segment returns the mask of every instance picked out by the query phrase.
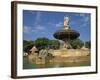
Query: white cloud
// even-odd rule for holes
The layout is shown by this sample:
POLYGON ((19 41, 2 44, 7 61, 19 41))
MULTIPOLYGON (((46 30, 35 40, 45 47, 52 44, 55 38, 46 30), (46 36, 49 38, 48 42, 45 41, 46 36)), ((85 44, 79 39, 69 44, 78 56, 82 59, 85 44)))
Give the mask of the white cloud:
POLYGON ((58 27, 58 28, 63 26, 63 24, 64 23, 60 22, 54 25, 57 27, 58 27))
POLYGON ((78 14, 72 14, 75 16, 80 16, 80 19, 77 20, 77 19, 74 21, 71 22, 74 24, 76 24, 73 22, 78 22, 76 23, 80 22, 84 24, 84 23, 88 23, 89 19, 89 15, 85 13, 80 13, 78 14))
POLYGON ((30 33, 31 29, 32 28, 28 26, 24 26, 23 28, 23 32, 26 33, 30 33))
POLYGON ((45 28, 43 26, 39 25, 35 26, 37 27, 24 26, 23 31, 23 32, 28 34, 31 33, 39 33, 37 32, 45 33, 45 28))
POLYGON ((38 30, 35 29, 29 26, 24 26, 23 31, 23 32, 28 34, 33 32, 36 33, 37 33, 38 30))
POLYGON ((34 26, 32 30, 32 32, 36 32, 35 33, 40 31, 44 31, 45 30, 44 26, 40 25, 41 20, 41 16, 42 16, 40 11, 38 11, 36 15, 35 21, 33 25, 34 26))
POLYGON ((79 17, 80 15, 80 19, 75 20, 71 21, 71 25, 73 26, 76 25, 80 26, 77 28, 83 28, 88 26, 90 20, 89 17, 90 19, 89 15, 85 14, 81 14, 80 12, 79 17))
POLYGON ((52 27, 53 26, 55 26, 55 23, 49 22, 47 24, 52 27))
POLYGON ((38 25, 41 20, 41 12, 37 12, 35 22, 34 24, 35 26, 38 25))
POLYGON ((63 22, 54 23, 50 23, 49 21, 48 26, 49 24, 52 28, 52 26, 59 28, 63 26, 63 22))
POLYGON ((84 22, 88 22, 89 20, 89 16, 86 15, 88 14, 80 14, 80 15, 84 21, 84 22))
POLYGON ((89 21, 89 17, 85 16, 87 17, 84 17, 84 21, 87 22, 89 21))
POLYGON ((35 29, 32 29, 31 32, 36 33, 39 31, 35 29))
POLYGON ((45 28, 43 27, 44 26, 38 25, 34 28, 37 30, 45 30, 45 28))
POLYGON ((79 16, 84 17, 87 15, 84 13, 80 13, 79 16))
POLYGON ((34 15, 35 13, 35 12, 30 10, 27 12, 29 12, 34 15))

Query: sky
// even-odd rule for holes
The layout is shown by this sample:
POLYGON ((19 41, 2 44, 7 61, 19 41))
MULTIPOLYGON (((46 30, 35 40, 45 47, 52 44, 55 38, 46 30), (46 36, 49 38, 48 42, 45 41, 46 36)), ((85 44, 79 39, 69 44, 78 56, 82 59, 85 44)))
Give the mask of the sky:
POLYGON ((90 32, 91 28, 91 21, 90 23, 91 18, 91 14, 89 13, 85 13, 69 12, 59 12, 43 11, 39 11, 27 10, 23 10, 23 39, 26 40, 34 40, 40 37, 46 37, 50 39, 56 39, 53 36, 53 35, 56 31, 61 29, 63 27, 64 17, 65 16, 69 17, 69 24, 70 28, 75 30, 79 32, 80 33, 80 37, 79 38, 84 41, 86 41, 90 40, 91 32, 90 34, 91 30, 90 32))

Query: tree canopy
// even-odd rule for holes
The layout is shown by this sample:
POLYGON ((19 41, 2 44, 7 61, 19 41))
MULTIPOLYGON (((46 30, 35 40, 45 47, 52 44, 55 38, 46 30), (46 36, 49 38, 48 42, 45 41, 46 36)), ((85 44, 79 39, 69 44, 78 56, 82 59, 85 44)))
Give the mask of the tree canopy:
POLYGON ((72 47, 72 48, 77 49, 78 48, 82 48, 83 44, 84 45, 83 41, 79 39, 74 39, 76 40, 71 40, 70 43, 72 47))
POLYGON ((91 42, 90 41, 86 41, 85 43, 85 47, 90 49, 91 47, 91 42))
MULTIPOLYGON (((39 49, 47 48, 54 49, 59 49, 60 45, 60 42, 57 40, 51 40, 47 38, 43 37, 39 38, 35 39, 37 40, 33 40, 27 41, 28 40, 23 40, 23 46, 26 47, 24 46, 34 45, 39 49)), ((84 42, 83 41, 79 39, 77 39, 69 41, 70 44, 73 49, 82 48, 84 44, 84 42)), ((90 41, 86 41, 85 44, 86 49, 87 48, 91 48, 91 42, 90 41)))
POLYGON ((38 38, 35 40, 35 44, 37 47, 44 48, 48 46, 49 40, 49 39, 44 37, 42 38, 38 38))
POLYGON ((24 47, 31 44, 34 44, 34 41, 30 40, 31 41, 23 40, 23 45, 24 47))
POLYGON ((51 48, 55 48, 55 49, 59 48, 60 44, 61 43, 57 40, 49 40, 49 42, 48 46, 51 48))

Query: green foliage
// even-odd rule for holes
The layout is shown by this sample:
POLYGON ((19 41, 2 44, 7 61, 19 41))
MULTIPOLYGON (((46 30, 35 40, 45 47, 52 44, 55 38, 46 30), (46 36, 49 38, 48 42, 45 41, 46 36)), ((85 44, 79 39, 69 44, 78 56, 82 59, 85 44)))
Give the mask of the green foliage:
MULTIPOLYGON (((49 40, 48 38, 42 37, 43 38, 38 38, 34 41, 30 40, 32 41, 23 40, 23 46, 25 46, 33 44, 39 49, 43 48, 47 48, 58 49, 60 45, 60 42, 57 40, 49 40)), ((69 41, 69 42, 73 49, 82 48, 84 44, 82 40, 78 39, 73 40, 69 41)), ((85 44, 86 49, 87 48, 91 48, 91 42, 90 41, 86 41, 85 44)))
POLYGON ((60 44, 61 43, 57 40, 49 40, 49 47, 52 48, 59 48, 60 44))
POLYGON ((77 49, 78 48, 82 48, 83 44, 84 45, 83 41, 79 39, 75 39, 75 40, 70 41, 70 43, 72 47, 72 48, 77 49))
POLYGON ((31 41, 23 40, 23 45, 24 47, 31 44, 34 44, 34 41, 31 41))
POLYGON ((35 40, 35 44, 37 47, 44 48, 59 48, 60 43, 59 42, 58 40, 49 40, 48 38, 42 37, 44 38, 38 38, 35 40))
POLYGON ((91 42, 90 41, 86 41, 85 43, 85 47, 90 49, 91 47, 91 42))
POLYGON ((38 38, 34 41, 31 41, 23 40, 23 45, 24 47, 28 45, 34 44, 37 48, 41 49, 42 48, 51 48, 55 49, 59 48, 60 43, 59 42, 58 40, 49 40, 48 38, 42 37, 44 38, 38 38))
POLYGON ((49 39, 44 37, 42 38, 37 38, 35 41, 35 45, 38 47, 44 48, 48 46, 49 40, 49 39))

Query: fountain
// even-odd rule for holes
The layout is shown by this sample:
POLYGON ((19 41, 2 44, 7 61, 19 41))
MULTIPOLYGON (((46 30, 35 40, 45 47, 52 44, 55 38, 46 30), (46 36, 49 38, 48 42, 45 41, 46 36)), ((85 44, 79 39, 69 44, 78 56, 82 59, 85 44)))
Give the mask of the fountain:
POLYGON ((53 35, 56 39, 62 40, 64 42, 63 47, 64 48, 69 49, 67 48, 71 48, 71 46, 69 42, 71 40, 73 40, 79 37, 80 35, 78 32, 70 28, 69 23, 69 18, 65 16, 64 19, 64 27, 61 29, 55 32, 53 35))
POLYGON ((34 63, 36 65, 36 69, 37 67, 39 68, 54 67, 59 67, 64 66, 62 67, 73 66, 90 65, 90 59, 91 61, 90 54, 90 50, 88 49, 84 49, 84 46, 83 49, 72 49, 70 43, 68 42, 71 40, 77 39, 80 35, 78 31, 77 33, 77 31, 70 28, 69 23, 69 19, 68 17, 64 17, 64 25, 61 30, 56 31, 53 35, 56 39, 62 40, 64 43, 62 47, 63 48, 57 49, 48 49, 50 50, 43 49, 39 51, 38 55, 35 55, 34 48, 34 46, 32 49, 32 46, 28 46, 28 49, 26 46, 25 51, 29 51, 33 52, 33 54, 29 54, 27 57, 29 61, 34 63), (70 47, 71 49, 69 49, 70 47), (51 58, 50 56, 51 54, 51 58))

